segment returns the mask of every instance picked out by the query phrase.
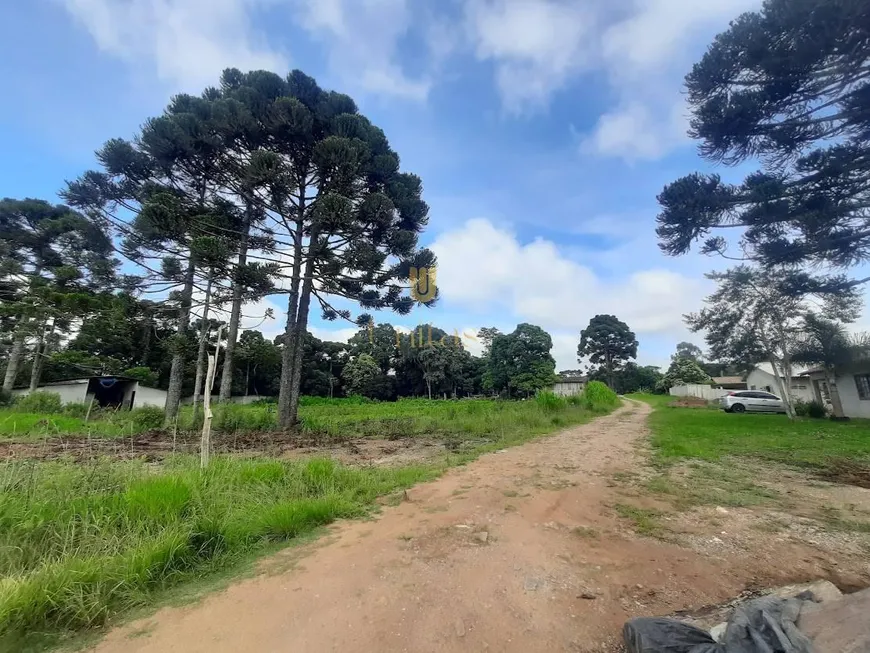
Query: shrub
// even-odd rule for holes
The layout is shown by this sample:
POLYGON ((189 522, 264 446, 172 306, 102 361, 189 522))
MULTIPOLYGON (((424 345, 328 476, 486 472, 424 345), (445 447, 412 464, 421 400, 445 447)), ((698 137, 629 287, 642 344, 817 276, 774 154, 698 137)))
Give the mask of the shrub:
POLYGON ((619 404, 619 399, 615 392, 604 383, 600 381, 589 381, 582 394, 586 408, 592 411, 605 411, 619 404))
POLYGON ((8 406, 14 403, 14 397, 10 391, 0 389, 0 406, 8 406))
POLYGON ((214 409, 213 430, 229 434, 241 432, 255 431, 272 429, 276 425, 274 405, 266 404, 244 406, 236 404, 222 404, 214 409))
POLYGON ((563 398, 550 391, 539 391, 535 397, 535 401, 539 407, 545 411, 552 412, 564 409, 568 402, 563 398))
POLYGON ((795 412, 798 416, 819 419, 825 418, 827 416, 827 412, 825 406, 819 402, 814 400, 809 402, 799 400, 794 403, 794 408, 795 412))
POLYGON ((36 391, 18 398, 15 404, 16 409, 21 412, 44 414, 58 414, 62 412, 62 402, 59 394, 45 391, 36 391))
POLYGON ((62 410, 63 414, 71 417, 84 418, 88 413, 89 404, 85 402, 71 402, 63 405, 62 410))
POLYGON ((165 418, 165 414, 163 410, 155 406, 144 406, 130 410, 130 418, 134 427, 138 430, 144 430, 162 428, 165 418))

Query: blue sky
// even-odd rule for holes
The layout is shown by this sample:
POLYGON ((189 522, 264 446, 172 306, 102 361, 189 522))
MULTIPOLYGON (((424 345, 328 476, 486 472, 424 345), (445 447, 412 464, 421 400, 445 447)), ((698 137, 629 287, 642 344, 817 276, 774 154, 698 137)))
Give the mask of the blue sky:
MULTIPOLYGON (((666 183, 704 166, 685 134, 687 116, 681 80, 715 34, 741 11, 758 6, 754 0, 131 0, 35 0, 4 4, 0 12, 0 66, 9 95, 0 106, 0 196, 53 198, 65 181, 94 166, 93 151, 111 136, 130 137, 146 118, 159 112, 175 91, 197 92, 216 82, 223 67, 264 68, 283 73, 298 67, 326 86, 353 95, 363 112, 385 130, 405 169, 421 175, 432 213, 423 241, 439 256, 438 284, 443 297, 435 309, 418 309, 408 317, 377 316, 378 320, 409 326, 426 321, 460 331, 493 325, 509 331, 519 322, 539 324, 552 334, 559 369, 575 367, 579 332, 597 312, 615 313, 638 333, 641 363, 665 364, 677 341, 688 337, 681 314, 697 309, 710 289, 702 275, 724 262, 695 255, 674 259, 660 255, 654 233, 657 194, 666 183)), ((271 335, 281 330, 283 298, 274 297, 246 310, 253 315, 271 306, 277 316, 260 327, 271 335)), ((354 330, 315 319, 311 329, 320 337, 344 340, 354 330)))

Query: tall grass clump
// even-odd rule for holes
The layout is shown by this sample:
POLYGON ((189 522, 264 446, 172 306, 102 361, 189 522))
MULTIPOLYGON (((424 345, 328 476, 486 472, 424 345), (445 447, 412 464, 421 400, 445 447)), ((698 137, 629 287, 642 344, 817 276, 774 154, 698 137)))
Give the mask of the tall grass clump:
POLYGON ((583 405, 586 409, 596 413, 603 412, 608 412, 618 406, 620 402, 617 394, 604 383, 600 381, 590 381, 586 386, 581 394, 583 405))
POLYGON ((156 406, 142 406, 131 410, 127 416, 132 423, 135 431, 141 431, 161 428, 164 422, 165 416, 164 410, 156 406))
POLYGON ((44 391, 34 391, 24 396, 18 397, 14 402, 13 406, 17 411, 25 413, 58 414, 62 413, 62 404, 60 394, 44 391))
POLYGON ((543 410, 549 412, 555 412, 563 409, 569 404, 563 397, 559 396, 552 392, 548 391, 541 391, 536 394, 535 399, 536 404, 543 410))
POLYGON ((344 467, 329 460, 287 461, 217 457, 206 470, 200 470, 197 457, 180 456, 170 460, 158 473, 141 462, 81 464, 14 462, 0 466, 0 638, 17 633, 73 630, 102 624, 113 614, 147 602, 153 592, 229 564, 269 543, 286 541, 339 518, 365 514, 376 497, 434 476, 435 469, 424 467, 361 469, 344 467))

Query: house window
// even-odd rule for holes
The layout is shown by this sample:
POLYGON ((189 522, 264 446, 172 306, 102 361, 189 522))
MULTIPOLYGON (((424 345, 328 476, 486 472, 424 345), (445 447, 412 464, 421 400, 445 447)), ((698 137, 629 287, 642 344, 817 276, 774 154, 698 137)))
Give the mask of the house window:
POLYGON ((870 374, 854 375, 859 398, 862 400, 870 400, 870 374))

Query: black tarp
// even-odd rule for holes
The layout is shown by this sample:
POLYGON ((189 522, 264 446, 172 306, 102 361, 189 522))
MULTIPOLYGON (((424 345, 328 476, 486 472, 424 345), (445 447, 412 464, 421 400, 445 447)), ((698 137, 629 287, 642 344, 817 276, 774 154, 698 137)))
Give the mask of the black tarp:
POLYGON ((752 600, 736 607, 728 621, 722 643, 717 643, 708 632, 686 623, 666 618, 639 618, 631 620, 624 625, 623 634, 628 653, 815 653, 812 643, 796 626, 804 600, 803 598, 785 599, 769 596, 752 600))

